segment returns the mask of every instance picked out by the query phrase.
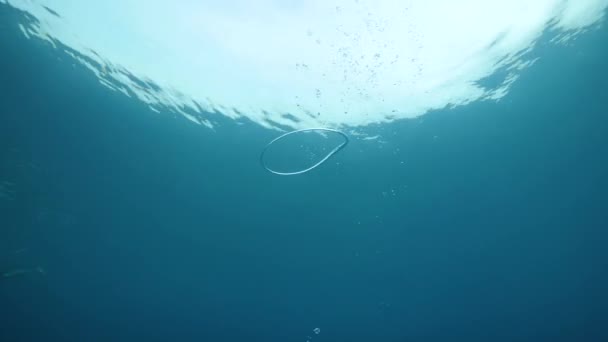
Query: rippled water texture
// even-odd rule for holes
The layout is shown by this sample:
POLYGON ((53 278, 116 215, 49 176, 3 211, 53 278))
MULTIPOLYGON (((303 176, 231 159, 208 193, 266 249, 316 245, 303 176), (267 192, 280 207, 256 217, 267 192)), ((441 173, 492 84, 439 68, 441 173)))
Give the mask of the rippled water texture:
POLYGON ((0 0, 28 12, 39 21, 21 29, 26 36, 42 38, 65 50, 95 73, 105 86, 148 103, 152 111, 170 110, 178 112, 197 123, 212 127, 216 124, 213 117, 218 114, 233 118, 247 118, 265 126, 286 128, 358 126, 420 116, 431 110, 483 100, 500 100, 520 74, 535 61, 534 50, 547 35, 551 44, 565 44, 600 21, 608 4, 608 0, 521 0, 495 1, 471 0, 454 2, 446 0, 422 1, 321 0, 288 2, 273 0, 227 2, 183 0, 178 3, 140 0, 74 1, 63 0, 15 1, 0 0))

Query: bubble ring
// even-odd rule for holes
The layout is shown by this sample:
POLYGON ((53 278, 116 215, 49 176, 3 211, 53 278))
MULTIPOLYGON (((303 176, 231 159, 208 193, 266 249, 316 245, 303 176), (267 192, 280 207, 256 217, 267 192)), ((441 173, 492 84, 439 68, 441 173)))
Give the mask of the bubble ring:
POLYGON ((332 156, 338 152, 342 149, 349 143, 349 139, 347 135, 341 131, 335 129, 325 128, 307 128, 292 131, 281 135, 271 141, 265 146, 260 155, 260 162, 264 169, 274 174, 279 175, 286 176, 302 174, 311 171, 319 166, 325 162, 332 156), (322 159, 313 165, 305 169, 299 171, 289 172, 284 172, 276 171, 268 167, 264 161, 264 157, 267 150, 271 145, 289 135, 302 132, 306 132, 309 131, 322 131, 336 133, 340 135, 344 138, 344 142, 336 147, 331 151, 322 159))

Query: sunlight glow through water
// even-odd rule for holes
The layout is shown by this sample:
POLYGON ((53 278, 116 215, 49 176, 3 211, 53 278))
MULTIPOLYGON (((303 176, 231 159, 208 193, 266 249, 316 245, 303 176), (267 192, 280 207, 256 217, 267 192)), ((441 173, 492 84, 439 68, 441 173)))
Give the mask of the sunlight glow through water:
POLYGON ((168 107, 197 123, 214 127, 213 112, 232 118, 245 117, 266 127, 354 127, 406 118, 415 118, 434 109, 463 105, 479 100, 499 100, 505 96, 522 71, 536 62, 531 53, 542 35, 548 33, 556 44, 567 42, 602 20, 608 4, 608 0, 510 0, 498 1, 468 0, 455 2, 450 0, 412 1, 380 0, 296 0, 292 1, 264 0, 254 2, 239 0, 225 2, 185 0, 173 2, 150 0, 112 0, 88 2, 62 0, 0 0, 33 15, 40 22, 21 29, 29 37, 39 37, 68 46, 74 58, 94 72, 103 85, 146 102, 154 112, 168 107), (489 85, 483 82, 493 77, 498 78, 489 85))

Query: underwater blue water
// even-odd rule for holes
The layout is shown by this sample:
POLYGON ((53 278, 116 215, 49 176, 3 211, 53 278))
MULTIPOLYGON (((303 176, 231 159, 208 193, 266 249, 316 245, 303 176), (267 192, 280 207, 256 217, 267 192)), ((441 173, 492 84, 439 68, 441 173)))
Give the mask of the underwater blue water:
POLYGON ((523 74, 509 95, 499 102, 480 102, 430 113, 423 117, 363 128, 370 136, 381 135, 382 141, 351 138, 350 144, 321 168, 297 177, 279 177, 266 172, 259 164, 259 152, 278 133, 249 122, 217 118, 219 125, 212 131, 169 113, 153 114, 146 105, 102 87, 92 73, 44 41, 26 39, 15 25, 28 17, 0 4, 0 191, 0 333, 0 341, 408 341, 608 341, 608 184, 608 26, 584 34, 566 48, 544 44, 536 52, 541 60, 523 74))

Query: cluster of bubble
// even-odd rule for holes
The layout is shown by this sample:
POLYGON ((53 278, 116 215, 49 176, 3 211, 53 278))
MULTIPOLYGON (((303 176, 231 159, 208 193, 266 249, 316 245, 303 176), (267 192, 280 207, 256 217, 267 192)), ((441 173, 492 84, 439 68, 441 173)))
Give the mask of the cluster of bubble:
MULTIPOLYGON (((396 41, 383 33, 391 28, 390 21, 374 14, 373 9, 359 1, 355 1, 355 6, 347 9, 340 6, 335 6, 336 16, 335 31, 341 39, 335 40, 325 40, 311 29, 307 29, 306 36, 318 45, 326 44, 334 51, 330 60, 330 66, 336 70, 341 70, 339 79, 326 70, 314 70, 315 66, 304 63, 296 63, 296 70, 305 73, 319 73, 322 81, 319 87, 314 90, 318 105, 316 109, 316 116, 321 116, 324 110, 321 98, 325 87, 339 86, 340 115, 348 115, 352 108, 354 98, 366 101, 384 102, 384 94, 382 89, 386 89, 386 76, 394 73, 394 65, 405 59, 410 67, 408 72, 412 74, 408 77, 397 77, 391 83, 394 88, 391 92, 397 92, 405 86, 410 86, 422 77, 423 65, 416 52, 423 48, 423 36, 413 22, 409 25, 407 33, 400 39, 407 39, 417 49, 408 56, 401 56, 396 41), (354 29, 346 18, 350 18, 354 15, 359 19, 358 23, 363 24, 364 30, 354 29)), ((403 20, 408 21, 410 3, 401 9, 403 20)), ((303 109, 299 102, 303 96, 295 96, 296 106, 303 109)), ((392 109, 391 113, 396 113, 399 109, 392 109)))
MULTIPOLYGON (((319 327, 313 329, 313 333, 316 335, 319 335, 321 331, 319 327)), ((307 336, 306 342, 312 342, 312 336, 307 336)))

